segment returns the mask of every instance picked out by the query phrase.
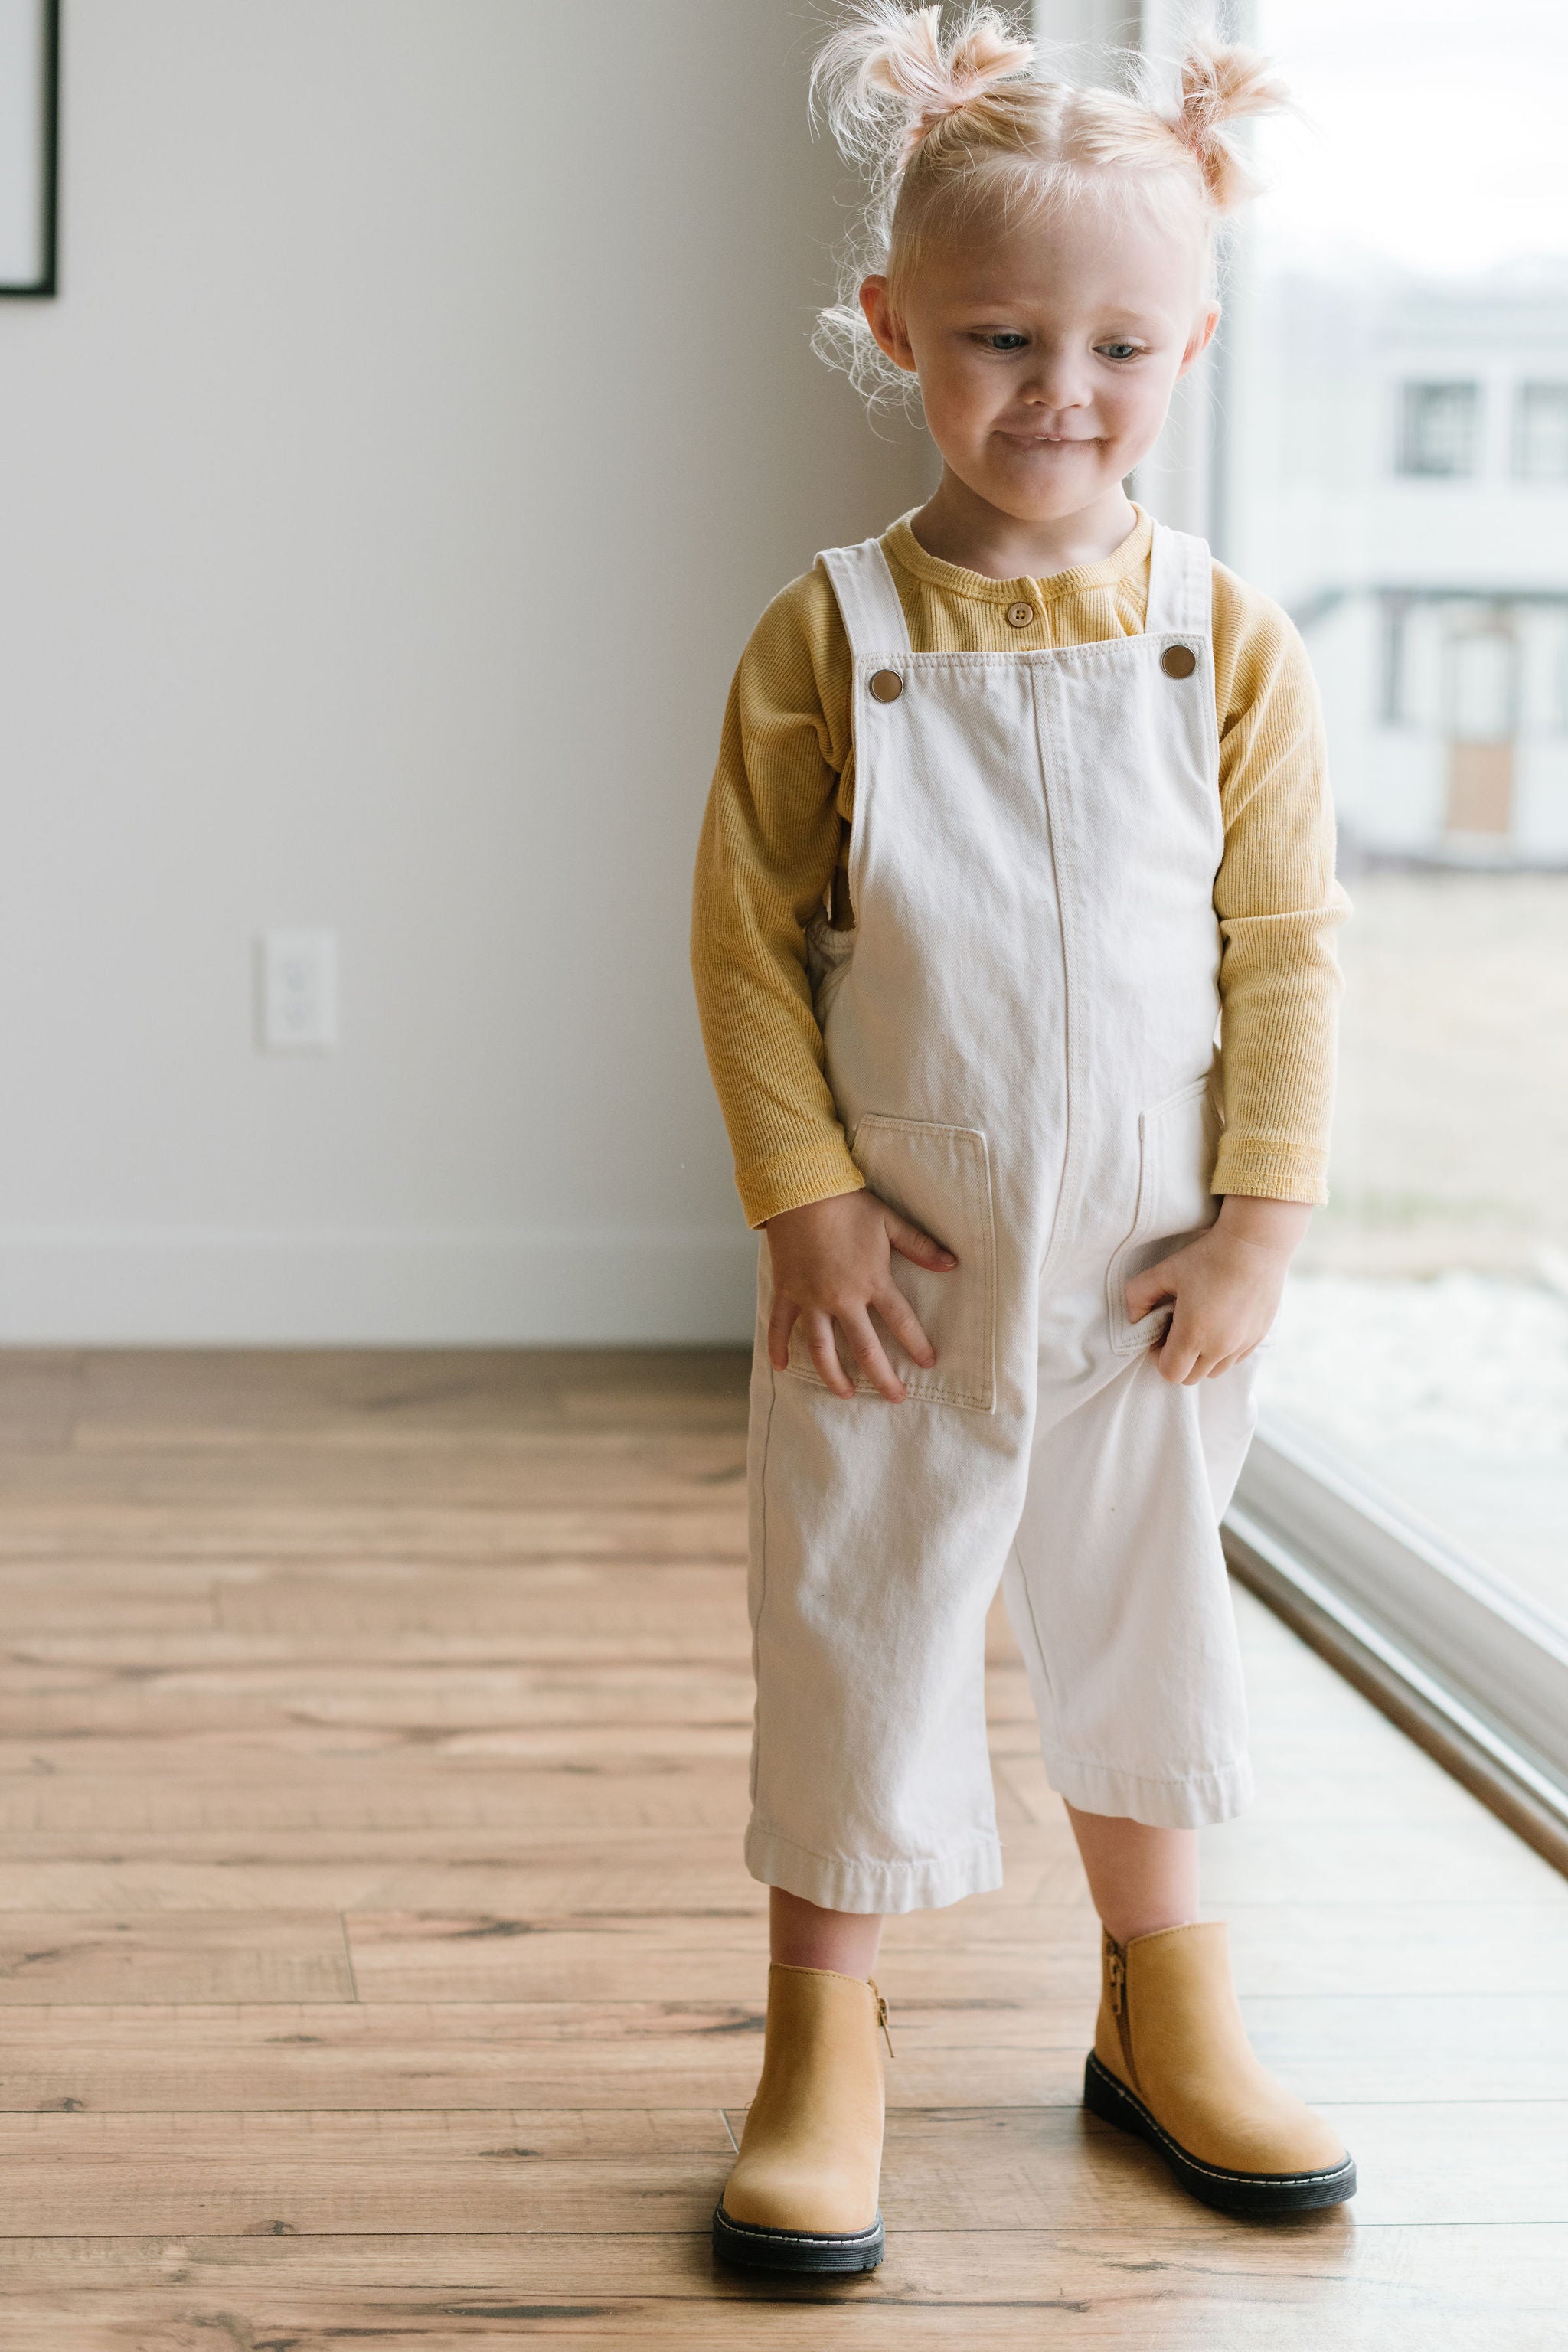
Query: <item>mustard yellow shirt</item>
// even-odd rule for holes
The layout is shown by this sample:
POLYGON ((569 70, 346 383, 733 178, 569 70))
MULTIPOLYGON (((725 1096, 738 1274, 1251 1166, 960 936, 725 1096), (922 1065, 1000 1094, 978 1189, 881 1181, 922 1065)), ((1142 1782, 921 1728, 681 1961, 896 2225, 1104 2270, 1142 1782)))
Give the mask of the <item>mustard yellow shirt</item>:
MULTIPOLYGON (((749 1223, 861 1186, 827 1083, 805 968, 805 928, 821 907, 855 811, 851 651, 829 579, 820 563, 773 600, 747 644, 732 684, 698 854, 691 959, 709 1063, 735 1155, 737 1186, 749 1223)), ((1319 698, 1300 635, 1276 604, 1215 562, 1213 624, 1224 847, 1213 897, 1220 930, 1221 1059, 1225 1123, 1212 1189, 1308 1202, 1324 1201, 1339 990, 1333 929, 1349 908, 1334 877, 1334 834, 1319 698)), ((1012 650, 1076 646, 1142 632, 1152 527, 1141 509, 1132 533, 1108 560, 1041 579, 993 580, 927 554, 903 518, 882 537, 915 652, 1012 650), (1021 630, 1004 618, 1016 603, 1030 604, 1036 617, 1021 630)))

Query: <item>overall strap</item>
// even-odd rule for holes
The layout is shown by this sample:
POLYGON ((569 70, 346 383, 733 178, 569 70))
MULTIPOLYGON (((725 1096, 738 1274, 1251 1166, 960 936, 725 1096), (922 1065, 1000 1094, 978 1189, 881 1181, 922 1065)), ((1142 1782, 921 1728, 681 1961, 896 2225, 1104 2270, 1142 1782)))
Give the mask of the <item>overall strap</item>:
POLYGON ((888 561, 879 540, 869 539, 854 546, 824 551, 820 556, 833 585, 854 656, 858 659, 883 659, 910 653, 911 649, 902 607, 888 561))
POLYGON ((1209 635, 1212 625, 1212 559, 1206 541, 1155 522, 1152 528, 1150 577, 1145 630, 1149 635, 1209 635))

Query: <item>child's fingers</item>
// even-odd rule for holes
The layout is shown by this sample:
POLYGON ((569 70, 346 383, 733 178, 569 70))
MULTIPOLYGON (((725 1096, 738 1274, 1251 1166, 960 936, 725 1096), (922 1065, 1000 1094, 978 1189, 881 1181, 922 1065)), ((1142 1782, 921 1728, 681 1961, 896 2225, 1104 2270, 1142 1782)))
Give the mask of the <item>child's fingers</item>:
POLYGON ((1152 1351, 1162 1377, 1170 1384, 1188 1385, 1195 1375, 1195 1368, 1203 1359, 1200 1345, 1191 1334, 1188 1321, 1178 1306, 1163 1342, 1156 1344, 1152 1351))
POLYGON ((816 1370, 826 1387, 840 1398, 848 1399, 855 1394, 854 1384, 846 1372, 838 1354, 832 1318, 820 1310, 807 1310, 801 1315, 801 1326, 816 1370))
POLYGON ((1134 1323, 1141 1320, 1161 1303, 1174 1295, 1167 1265, 1163 1262, 1127 1280, 1123 1288, 1129 1319, 1134 1323))
POLYGON ((867 1311, 861 1307, 858 1312, 843 1317, 843 1326, 852 1351, 862 1369, 880 1393, 889 1402, 900 1402, 906 1400, 906 1390, 889 1364, 867 1311))
POLYGON ((889 1282, 885 1290, 875 1295, 871 1301, 883 1321, 912 1359, 927 1370, 937 1361, 936 1353, 909 1300, 894 1283, 889 1282))
POLYGON ((768 1350, 770 1361, 775 1370, 784 1370, 787 1366, 789 1338, 800 1313, 798 1303, 782 1295, 774 1295, 768 1328, 768 1350))
POLYGON ((889 1244, 899 1254, 933 1272, 946 1272, 953 1269, 958 1262, 954 1254, 883 1203, 883 1213, 889 1244))

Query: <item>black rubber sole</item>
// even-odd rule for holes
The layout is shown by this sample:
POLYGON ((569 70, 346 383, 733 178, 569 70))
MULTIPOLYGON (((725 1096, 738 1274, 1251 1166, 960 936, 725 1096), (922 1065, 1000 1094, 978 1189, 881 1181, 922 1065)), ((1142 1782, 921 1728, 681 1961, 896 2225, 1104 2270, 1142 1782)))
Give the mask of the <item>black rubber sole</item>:
POLYGON ((1166 2132, 1137 2096, 1090 2053, 1086 2063, 1083 2097, 1086 2107, 1100 2118, 1146 2141, 1163 2158, 1180 2185, 1196 2199, 1219 2210, 1239 2216, 1264 2217, 1335 2205, 1356 2193, 1356 2171, 1352 2158, 1330 2170, 1280 2175, 1261 2175, 1212 2167, 1197 2161, 1166 2132))
POLYGON ((727 2215, 721 2202, 713 2211, 712 2247, 714 2257, 732 2265, 756 2269, 817 2274, 858 2273, 878 2267, 884 2259, 884 2225, 879 2210, 872 2226, 865 2231, 845 2234, 796 2232, 737 2222, 727 2215))

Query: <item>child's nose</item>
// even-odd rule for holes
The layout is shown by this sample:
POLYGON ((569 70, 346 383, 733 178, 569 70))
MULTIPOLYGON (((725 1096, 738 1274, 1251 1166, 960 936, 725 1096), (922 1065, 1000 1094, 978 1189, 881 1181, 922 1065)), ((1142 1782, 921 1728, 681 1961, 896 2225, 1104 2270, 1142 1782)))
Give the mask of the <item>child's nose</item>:
POLYGON ((1025 397, 1034 406, 1057 412, 1087 405, 1090 394, 1086 372, 1068 354, 1043 358, 1026 383, 1025 397))

